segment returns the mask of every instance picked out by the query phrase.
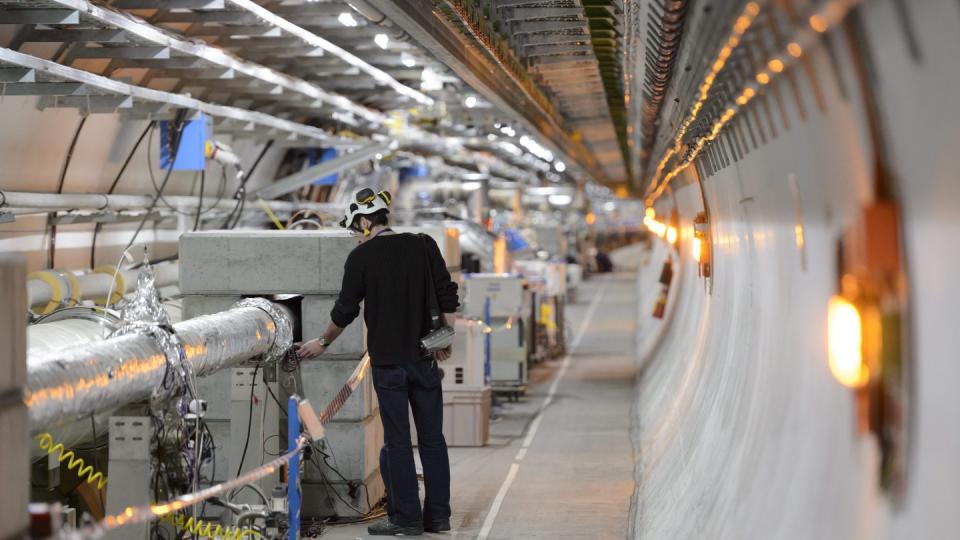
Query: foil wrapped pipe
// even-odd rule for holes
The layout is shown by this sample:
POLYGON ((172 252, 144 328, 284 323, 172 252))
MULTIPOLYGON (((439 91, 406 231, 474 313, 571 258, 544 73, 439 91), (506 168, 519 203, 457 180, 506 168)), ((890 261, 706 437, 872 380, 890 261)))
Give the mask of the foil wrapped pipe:
MULTIPOLYGON (((31 429, 36 433, 57 425, 114 409, 123 405, 148 398, 160 391, 170 368, 169 344, 157 339, 156 325, 149 330, 145 322, 141 331, 74 348, 46 352, 31 360, 28 366, 28 382, 25 401, 30 410, 31 429)), ((203 376, 260 356, 272 361, 282 356, 292 343, 292 322, 284 311, 265 299, 245 299, 230 310, 181 322, 171 327, 182 350, 184 365, 196 376, 203 376)))

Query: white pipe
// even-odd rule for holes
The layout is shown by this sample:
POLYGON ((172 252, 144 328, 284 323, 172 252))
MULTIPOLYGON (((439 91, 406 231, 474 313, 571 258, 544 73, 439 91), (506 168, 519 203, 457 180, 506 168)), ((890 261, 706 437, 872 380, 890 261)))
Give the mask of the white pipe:
MULTIPOLYGON (((81 300, 86 300, 106 297, 112 289, 121 296, 125 294, 125 289, 136 282, 140 270, 121 270, 118 281, 122 281, 125 286, 121 291, 119 284, 115 284, 112 273, 87 273, 76 277, 76 282, 80 290, 74 294, 81 300)), ((39 279, 30 279, 27 283, 28 305, 32 308, 45 305, 53 300, 56 295, 54 289, 49 282, 39 279)), ((158 288, 177 284, 179 277, 179 262, 170 262, 154 265, 156 284, 158 288)), ((66 291, 60 290, 63 303, 69 300, 66 291)), ((52 277, 57 278, 57 273, 51 272, 52 277)))
MULTIPOLYGON (((116 211, 145 210, 153 204, 154 195, 134 195, 71 193, 49 193, 10 191, 0 190, 0 208, 23 209, 41 209, 45 211, 54 211, 83 210, 96 211, 111 210, 116 211)), ((314 203, 299 203, 283 201, 265 201, 273 211, 292 211, 303 209, 322 211, 330 209, 330 205, 314 203)), ((194 208, 201 202, 201 198, 196 196, 164 196, 165 200, 172 206, 183 209, 194 208)), ((236 201, 232 199, 222 199, 214 208, 230 210, 235 207, 236 201)), ((212 203, 204 199, 204 207, 212 203)))

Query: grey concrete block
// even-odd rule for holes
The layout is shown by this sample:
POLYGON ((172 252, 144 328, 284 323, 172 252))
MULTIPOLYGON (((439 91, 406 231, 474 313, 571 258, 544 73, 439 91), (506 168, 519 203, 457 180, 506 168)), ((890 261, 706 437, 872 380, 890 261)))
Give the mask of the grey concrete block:
POLYGON ((183 320, 191 319, 201 315, 211 314, 221 312, 232 308, 232 306, 241 300, 241 295, 184 295, 182 303, 182 316, 183 320))
MULTIPOLYGON (((326 425, 326 436, 320 448, 332 456, 329 460, 347 480, 356 480, 368 477, 379 470, 379 455, 383 442, 383 432, 380 417, 372 416, 361 422, 331 422, 326 425)), ((305 480, 322 481, 323 477, 315 467, 308 467, 305 471, 305 480)), ((331 470, 325 469, 324 472, 330 480, 338 476, 331 470)), ((318 461, 322 462, 322 456, 318 456, 318 461)))
POLYGON ((208 406, 206 417, 208 419, 225 420, 229 421, 230 417, 231 405, 232 375, 230 369, 224 369, 206 376, 196 378, 196 388, 198 396, 207 402, 208 406))
POLYGON ((279 293, 334 294, 340 289, 344 263, 348 254, 356 245, 356 240, 346 232, 334 231, 205 231, 185 234, 180 238, 180 287, 183 294, 275 294, 279 293))
MULTIPOLYGON (((301 362, 301 375, 304 394, 318 411, 325 407, 337 394, 356 368, 359 360, 341 360, 322 357, 318 359, 301 362)), ((340 410, 333 418, 331 422, 347 422, 364 420, 378 412, 378 403, 370 374, 361 380, 359 385, 340 410)))
MULTIPOLYGON (((336 297, 331 295, 327 296, 311 295, 303 298, 301 310, 301 316, 302 332, 304 340, 319 337, 325 330, 330 320, 330 312, 334 305, 336 297)), ((344 330, 342 334, 331 345, 324 355, 332 357, 344 356, 359 358, 366 349, 366 335, 361 312, 360 316, 344 330)))
MULTIPOLYGON (((371 507, 376 505, 385 495, 385 489, 379 470, 365 479, 365 487, 357 486, 354 490, 354 496, 350 496, 351 488, 337 478, 328 478, 329 483, 321 481, 303 481, 301 485, 302 495, 302 504, 301 515, 305 527, 311 519, 335 516, 346 517, 358 517, 357 510, 363 513, 368 513, 371 507), (335 490, 339 498, 331 491, 335 490)), ((306 464, 307 469, 313 468, 311 464, 306 464)))

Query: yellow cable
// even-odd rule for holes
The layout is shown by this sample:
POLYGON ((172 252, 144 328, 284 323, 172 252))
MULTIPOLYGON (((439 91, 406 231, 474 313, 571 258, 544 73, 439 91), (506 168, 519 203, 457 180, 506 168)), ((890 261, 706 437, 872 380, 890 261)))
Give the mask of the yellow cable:
POLYGON ((246 536, 253 536, 262 538, 261 534, 249 528, 241 529, 238 527, 228 527, 224 528, 221 524, 214 524, 180 514, 174 520, 174 513, 163 515, 161 521, 177 527, 179 530, 186 531, 193 535, 203 538, 236 540, 240 540, 246 536))
POLYGON ((77 472, 78 477, 82 479, 86 478, 86 482, 92 484, 97 481, 97 489, 103 489, 107 482, 106 478, 99 472, 94 471, 93 467, 85 464, 83 459, 75 456, 74 451, 66 451, 62 443, 54 444, 53 436, 49 433, 42 433, 37 436, 40 448, 46 451, 49 455, 53 455, 55 452, 59 451, 58 461, 61 463, 69 459, 67 466, 68 470, 78 469, 77 472))
POLYGON ((284 225, 283 225, 269 206, 262 198, 258 198, 258 202, 264 211, 273 222, 277 229, 281 230, 285 229, 284 225))

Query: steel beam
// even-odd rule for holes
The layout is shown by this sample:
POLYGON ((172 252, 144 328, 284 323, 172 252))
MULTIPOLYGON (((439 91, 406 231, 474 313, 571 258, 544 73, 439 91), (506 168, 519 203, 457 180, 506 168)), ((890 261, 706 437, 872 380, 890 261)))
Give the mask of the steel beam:
MULTIPOLYGON (((556 154, 566 154, 568 165, 575 165, 602 182, 607 177, 598 163, 583 144, 572 139, 563 126, 534 100, 524 90, 505 69, 489 58, 487 51, 479 47, 468 46, 463 35, 455 25, 446 20, 431 0, 368 0, 368 2, 409 35, 435 58, 449 67, 452 71, 493 105, 506 113, 516 115, 519 125, 533 133, 541 133, 556 154)), ((557 21, 548 25, 545 30, 555 31, 553 24, 564 27, 567 23, 557 21)), ((586 21, 576 21, 571 28, 586 28, 586 21)))
MULTIPOLYGON (((197 110, 213 116, 227 117, 248 122, 253 122, 264 127, 277 129, 314 139, 325 145, 334 146, 355 147, 358 143, 336 137, 320 129, 257 112, 229 106, 212 104, 183 95, 146 88, 129 84, 5 48, 0 48, 0 62, 32 69, 69 82, 48 84, 77 85, 72 92, 78 91, 80 86, 87 85, 104 93, 130 96, 138 100, 157 102, 169 105, 173 107, 197 110)), ((9 93, 10 87, 16 87, 25 83, 4 84, 9 93)), ((65 85, 60 91, 69 90, 65 85)))
POLYGON ((74 58, 93 58, 97 59, 110 58, 117 58, 138 60, 145 59, 170 59, 170 47, 162 47, 133 46, 131 47, 85 47, 72 49, 71 53, 74 58))
POLYGON ((249 195, 248 199, 255 200, 259 198, 268 199, 276 198, 301 188, 320 178, 352 168, 373 158, 378 154, 384 154, 390 151, 395 143, 376 142, 360 148, 354 151, 337 157, 278 180, 271 184, 249 195))
POLYGON ((0 68, 0 83, 31 83, 35 82, 35 70, 24 68, 0 68))
POLYGON ((583 17, 583 9, 578 7, 570 8, 544 7, 516 7, 503 10, 503 20, 507 22, 524 21, 534 21, 548 19, 571 17, 583 17))
POLYGON ((0 89, 5 95, 12 96, 62 96, 83 94, 85 89, 83 84, 71 82, 64 83, 60 82, 41 82, 39 83, 10 83, 6 84, 0 89))
POLYGON ((68 25, 79 24, 80 20, 80 16, 79 11, 68 9, 12 9, 0 8, 0 23, 7 24, 49 24, 68 25))
POLYGON ((224 0, 116 0, 112 5, 117 8, 124 9, 156 9, 160 10, 181 9, 200 9, 211 10, 224 9, 225 5, 224 0))
POLYGON ((22 41, 27 42, 56 42, 61 43, 84 42, 109 43, 126 43, 130 41, 127 36, 122 30, 86 29, 56 29, 52 30, 34 30, 29 32, 22 41))

